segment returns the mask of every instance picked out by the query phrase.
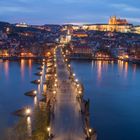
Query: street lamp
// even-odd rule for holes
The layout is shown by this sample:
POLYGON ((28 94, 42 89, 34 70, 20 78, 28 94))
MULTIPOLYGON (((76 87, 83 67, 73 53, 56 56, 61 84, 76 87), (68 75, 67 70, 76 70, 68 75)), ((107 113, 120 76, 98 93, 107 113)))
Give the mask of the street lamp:
POLYGON ((74 72, 73 74, 74 78, 76 76, 74 72))
POLYGON ((89 130, 89 133, 93 132, 92 131, 91 127, 89 130))
POLYGON ((77 84, 77 88, 78 87, 81 85, 77 84))
POLYGON ((81 91, 77 92, 80 94, 83 92, 81 91))
POLYGON ((28 107, 25 111, 25 112, 27 116, 31 115, 31 109, 29 108, 28 107))
POLYGON ((47 129, 49 136, 50 138, 50 133, 51 129, 49 126, 47 129))
POLYGON ((78 79, 74 80, 77 82, 78 82, 78 79))
POLYGON ((56 91, 53 91, 53 94, 56 95, 56 91))
POLYGON ((36 96, 37 92, 35 89, 33 92, 36 96))

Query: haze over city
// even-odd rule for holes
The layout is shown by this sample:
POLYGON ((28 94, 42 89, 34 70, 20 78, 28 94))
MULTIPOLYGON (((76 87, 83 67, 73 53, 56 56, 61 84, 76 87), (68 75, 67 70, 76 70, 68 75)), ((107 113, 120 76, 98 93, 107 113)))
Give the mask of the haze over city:
POLYGON ((3 21, 7 21, 12 23, 25 22, 29 24, 47 24, 45 23, 54 24, 75 23, 75 24, 92 23, 107 23, 110 16, 115 15, 121 18, 125 18, 131 23, 136 24, 134 25, 140 24, 140 20, 139 16, 140 8, 139 9, 140 2, 139 0, 134 2, 133 0, 99 0, 47 0, 0 0, 0 20, 3 21))

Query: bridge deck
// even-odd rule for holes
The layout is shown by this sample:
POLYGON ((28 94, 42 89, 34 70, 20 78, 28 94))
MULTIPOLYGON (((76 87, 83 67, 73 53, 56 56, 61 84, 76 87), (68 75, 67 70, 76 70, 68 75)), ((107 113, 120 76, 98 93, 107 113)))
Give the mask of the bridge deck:
POLYGON ((63 61, 63 59, 60 53, 60 51, 58 51, 57 56, 57 64, 58 84, 59 87, 57 92, 55 109, 54 112, 54 117, 52 121, 51 120, 52 128, 52 133, 55 135, 54 140, 83 140, 85 139, 83 129, 83 125, 82 114, 81 116, 79 105, 77 101, 76 100, 76 94, 74 88, 73 88, 69 79, 69 74, 65 65, 63 61))

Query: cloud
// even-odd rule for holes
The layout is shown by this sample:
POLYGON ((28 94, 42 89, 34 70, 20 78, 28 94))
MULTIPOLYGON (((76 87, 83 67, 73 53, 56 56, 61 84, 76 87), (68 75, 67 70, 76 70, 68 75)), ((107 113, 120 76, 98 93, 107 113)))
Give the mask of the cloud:
POLYGON ((8 7, 1 7, 1 9, 0 9, 2 13, 8 12, 6 13, 10 12, 14 12, 25 13, 34 12, 31 10, 27 9, 23 7, 10 7, 6 6, 8 7))
POLYGON ((114 4, 110 4, 110 6, 118 9, 123 11, 132 12, 140 12, 140 8, 135 7, 122 3, 118 3, 114 4))
POLYGON ((140 24, 140 18, 136 18, 128 17, 127 20, 133 23, 133 22, 138 23, 140 24))

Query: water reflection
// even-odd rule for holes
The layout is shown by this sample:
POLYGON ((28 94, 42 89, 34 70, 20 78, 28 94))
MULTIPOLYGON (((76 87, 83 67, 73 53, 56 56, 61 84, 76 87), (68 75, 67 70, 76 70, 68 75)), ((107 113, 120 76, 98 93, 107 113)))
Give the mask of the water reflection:
POLYGON ((25 60, 23 59, 21 59, 21 74, 22 80, 24 80, 24 76, 25 64, 25 60))
POLYGON ((32 71, 32 60, 30 58, 28 62, 29 66, 29 73, 31 77, 32 71))
POLYGON ((119 73, 124 75, 124 78, 127 78, 128 74, 128 62, 123 62, 125 61, 118 60, 118 63, 119 73))
POLYGON ((38 94, 42 93, 41 92, 41 87, 39 83, 38 88, 38 94))
POLYGON ((123 69, 124 62, 120 60, 118 60, 118 64, 119 72, 122 73, 123 69))
POLYGON ((6 61, 4 64, 4 70, 6 79, 8 80, 9 74, 9 61, 6 61))
POLYGON ((34 105, 37 106, 38 102, 37 96, 35 97, 34 98, 34 105))
POLYGON ((133 79, 135 77, 136 73, 137 65, 135 64, 133 64, 133 79))
POLYGON ((124 67, 124 77, 127 78, 128 72, 128 62, 125 62, 124 67))
POLYGON ((102 61, 97 61, 97 75, 98 81, 100 81, 102 76, 102 61))
POLYGON ((29 137, 33 136, 32 135, 32 128, 31 117, 28 116, 27 119, 27 132, 29 137))
POLYGON ((92 61, 92 70, 94 66, 94 61, 92 61))
POLYGON ((107 139, 110 140, 122 140, 135 139, 140 140, 139 130, 140 120, 139 122, 140 114, 139 110, 140 102, 139 94, 140 86, 140 69, 139 65, 133 64, 129 64, 128 62, 118 61, 117 65, 115 62, 113 65, 113 62, 108 64, 108 70, 106 71, 105 72, 103 63, 95 61, 95 63, 94 67, 91 72, 89 72, 94 63, 85 63, 84 61, 80 63, 74 61, 72 64, 73 68, 78 76, 83 78, 82 81, 85 87, 85 97, 90 99, 91 101, 91 125, 96 127, 98 132, 98 138, 101 140, 107 139), (101 85, 98 80, 102 80, 102 79, 104 80, 101 85), (118 136, 117 134, 114 138, 114 134, 118 131, 118 136), (128 126, 131 121, 131 125, 129 128, 128 126), (89 83, 90 81, 91 85, 89 87, 89 83), (111 129, 112 133, 109 133, 111 129), (117 126, 115 127, 111 128, 113 127, 111 126, 117 126), (93 94, 90 93, 95 93, 93 94), (106 122, 105 120, 106 117, 106 122))

